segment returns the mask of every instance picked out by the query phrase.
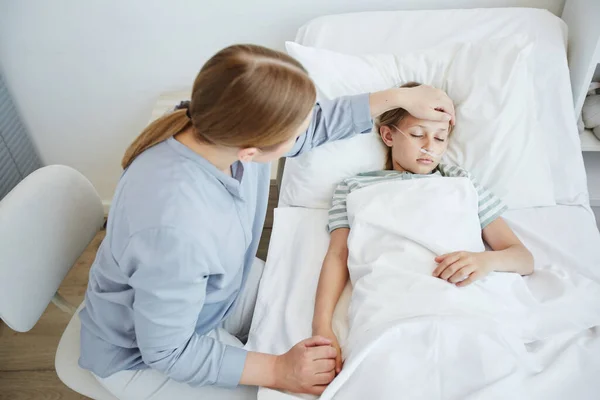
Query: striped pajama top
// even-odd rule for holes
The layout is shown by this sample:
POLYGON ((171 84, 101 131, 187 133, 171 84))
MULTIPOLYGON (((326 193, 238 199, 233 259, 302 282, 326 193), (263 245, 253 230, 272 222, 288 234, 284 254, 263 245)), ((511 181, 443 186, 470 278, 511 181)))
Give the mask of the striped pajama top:
POLYGON ((478 214, 482 230, 501 215, 507 208, 500 198, 496 196, 490 191, 475 181, 471 174, 460 167, 441 164, 430 174, 416 174, 409 172, 403 172, 391 170, 382 170, 363 173, 357 175, 346 179, 337 186, 332 199, 332 206, 329 212, 329 216, 328 229, 330 233, 335 230, 341 228, 350 228, 347 212, 347 196, 353 191, 369 186, 383 182, 398 180, 404 180, 425 178, 438 176, 447 177, 466 177, 470 179, 478 195, 478 214))

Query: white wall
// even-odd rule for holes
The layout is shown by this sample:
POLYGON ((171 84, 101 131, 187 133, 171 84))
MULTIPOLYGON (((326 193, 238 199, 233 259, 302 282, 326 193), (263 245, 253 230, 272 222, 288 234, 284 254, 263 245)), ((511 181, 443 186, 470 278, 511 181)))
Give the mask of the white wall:
POLYGON ((321 15, 349 12, 379 10, 524 6, 546 8, 557 15, 561 14, 565 0, 235 0, 208 1, 198 0, 0 0, 0 63, 10 88, 45 162, 70 165, 85 174, 93 183, 105 201, 110 200, 121 171, 119 163, 124 150, 149 119, 152 107, 159 93, 188 87, 204 61, 221 48, 236 42, 252 42, 283 50, 283 41, 293 39, 298 28, 308 20, 321 15))

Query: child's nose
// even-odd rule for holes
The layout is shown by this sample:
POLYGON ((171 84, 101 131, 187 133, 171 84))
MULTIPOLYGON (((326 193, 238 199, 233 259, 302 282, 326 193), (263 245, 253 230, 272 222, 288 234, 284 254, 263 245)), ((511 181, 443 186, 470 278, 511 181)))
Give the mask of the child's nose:
POLYGON ((426 136, 425 139, 425 148, 427 149, 431 149, 433 145, 433 138, 426 136))

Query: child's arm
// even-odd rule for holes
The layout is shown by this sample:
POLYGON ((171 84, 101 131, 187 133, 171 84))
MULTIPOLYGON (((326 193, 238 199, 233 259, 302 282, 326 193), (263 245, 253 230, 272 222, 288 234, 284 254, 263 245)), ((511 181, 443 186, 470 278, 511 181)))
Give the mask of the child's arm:
POLYGON ((332 232, 329 247, 323 263, 319 280, 316 297, 313 321, 313 329, 316 327, 330 327, 334 311, 340 296, 345 286, 349 276, 347 264, 348 254, 347 241, 350 229, 346 228, 340 228, 332 232))
POLYGON ((521 275, 528 275, 533 273, 534 269, 534 260, 532 255, 529 251, 518 238, 502 217, 499 217, 483 229, 482 233, 484 241, 494 250, 490 252, 486 252, 487 261, 491 266, 492 270, 504 272, 515 272, 521 275))
POLYGON ((333 341, 332 345, 339 351, 336 360, 336 374, 341 370, 341 350, 332 329, 332 319, 335 308, 348 279, 349 275, 347 264, 348 252, 347 241, 350 229, 348 228, 340 228, 332 231, 329 247, 323 263, 319 280, 316 297, 312 327, 313 333, 327 337, 333 341))
POLYGON ((465 286, 493 271, 514 272, 524 275, 533 274, 534 264, 533 256, 513 232, 503 218, 498 217, 483 229, 482 234, 484 239, 493 250, 479 253, 463 252, 457 252, 444 255, 434 258, 439 264, 433 272, 433 276, 446 280, 459 286, 465 286))

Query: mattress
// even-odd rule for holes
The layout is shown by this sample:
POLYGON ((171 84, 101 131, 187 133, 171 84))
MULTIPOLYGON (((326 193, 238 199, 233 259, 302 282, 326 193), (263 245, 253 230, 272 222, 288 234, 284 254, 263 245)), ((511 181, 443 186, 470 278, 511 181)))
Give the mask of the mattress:
MULTIPOLYGON (((255 312, 247 346, 247 350, 276 354, 282 354, 298 342, 310 336, 315 294, 318 282, 321 264, 327 250, 329 236, 326 229, 327 211, 301 208, 286 207, 276 209, 268 257, 259 290, 255 312)), ((515 232, 534 255, 536 270, 558 265, 566 270, 576 271, 600 283, 600 234, 589 209, 582 206, 560 206, 508 211, 504 216, 515 232)), ((600 382, 590 376, 593 371, 599 371, 590 367, 590 362, 600 363, 600 332, 587 333, 585 350, 572 348, 569 354, 579 385, 580 394, 600 390, 600 382)), ((347 331, 347 321, 344 317, 349 303, 350 290, 347 286, 336 310, 334 328, 342 340, 347 331)), ((260 388, 258 399, 280 400, 312 397, 288 394, 268 389, 260 388)), ((549 287, 542 290, 548 296, 560 296, 549 287)), ((554 354, 557 363, 564 362, 559 353, 554 354)), ((577 395, 571 394, 570 398, 591 398, 577 395)), ((559 393, 554 393, 551 398, 561 398, 559 393)))

